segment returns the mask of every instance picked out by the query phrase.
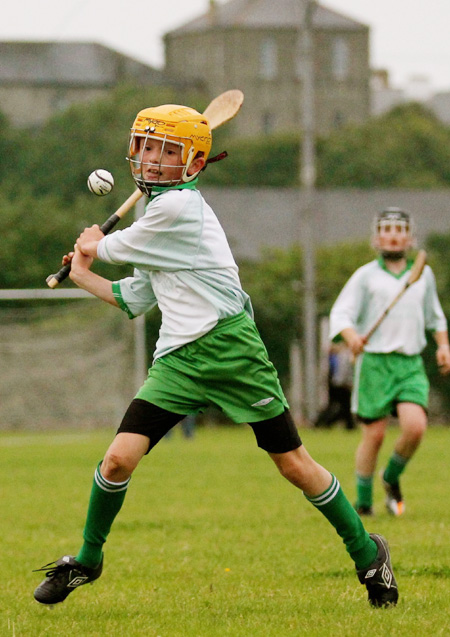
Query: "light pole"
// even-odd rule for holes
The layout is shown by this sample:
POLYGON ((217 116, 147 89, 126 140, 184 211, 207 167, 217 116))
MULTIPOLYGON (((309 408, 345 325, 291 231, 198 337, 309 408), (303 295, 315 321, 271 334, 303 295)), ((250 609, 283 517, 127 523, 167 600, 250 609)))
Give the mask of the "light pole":
POLYGON ((313 20, 316 4, 315 0, 305 0, 303 13, 299 27, 298 42, 299 57, 302 71, 301 109, 302 117, 300 156, 300 185, 299 209, 303 259, 303 275, 304 305, 303 318, 304 382, 303 392, 306 417, 310 423, 314 421, 317 413, 317 366, 316 305, 315 226, 314 222, 316 178, 315 133, 314 65, 313 20))

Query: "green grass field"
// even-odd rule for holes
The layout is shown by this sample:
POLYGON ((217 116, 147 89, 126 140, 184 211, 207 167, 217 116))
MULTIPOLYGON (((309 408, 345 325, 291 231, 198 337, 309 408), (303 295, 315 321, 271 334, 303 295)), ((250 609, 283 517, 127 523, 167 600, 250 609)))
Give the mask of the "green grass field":
MULTIPOLYGON (((413 636, 450 635, 450 509, 447 489, 449 428, 432 427, 403 481, 407 510, 404 518, 394 519, 385 514, 381 486, 376 482, 376 517, 370 520, 366 528, 387 535, 402 597, 396 609, 378 610, 368 607, 365 588, 358 583, 352 564, 334 530, 297 490, 282 479, 264 452, 256 447, 250 427, 201 428, 193 441, 184 440, 178 430, 171 440, 165 440, 140 464, 132 480, 127 497, 106 546, 104 575, 93 585, 82 587, 52 610, 35 603, 32 593, 43 576, 31 570, 78 549, 94 469, 112 436, 109 432, 12 434, 0 434, 2 499, 0 569, 2 574, 0 596, 0 635, 18 637, 117 637, 257 637, 385 635, 413 636)), ((349 497, 353 500, 353 456, 360 434, 337 429, 329 431, 302 430, 304 444, 316 459, 336 474, 349 497)), ((381 457, 384 462, 396 431, 391 429, 381 457)))

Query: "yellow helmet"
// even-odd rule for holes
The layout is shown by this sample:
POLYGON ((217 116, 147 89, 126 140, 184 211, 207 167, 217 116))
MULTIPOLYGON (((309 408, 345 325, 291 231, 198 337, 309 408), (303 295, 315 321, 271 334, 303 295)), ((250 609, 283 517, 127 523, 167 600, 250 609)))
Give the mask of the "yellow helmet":
POLYGON ((206 161, 211 150, 212 142, 211 128, 207 118, 192 108, 179 105, 170 104, 143 109, 138 113, 131 129, 128 160, 130 161, 131 173, 137 185, 144 193, 149 194, 153 185, 170 186, 180 182, 188 182, 195 178, 199 171, 192 175, 186 174, 194 158, 200 154, 206 161), (143 145, 141 140, 157 139, 162 141, 161 157, 165 143, 169 143, 179 145, 181 150, 182 171, 181 178, 178 182, 166 181, 144 179, 144 165, 141 159, 143 145))

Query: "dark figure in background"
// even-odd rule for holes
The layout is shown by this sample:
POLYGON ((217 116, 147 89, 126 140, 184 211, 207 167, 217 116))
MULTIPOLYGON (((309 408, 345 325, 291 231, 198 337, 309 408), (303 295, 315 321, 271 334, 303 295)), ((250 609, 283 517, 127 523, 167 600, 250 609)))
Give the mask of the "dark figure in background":
POLYGON ((329 398, 328 405, 320 412, 315 425, 317 427, 330 427, 335 423, 339 421, 344 421, 346 430, 352 430, 356 428, 355 420, 351 410, 351 395, 353 383, 353 362, 351 353, 347 346, 343 343, 335 343, 330 346, 328 384, 329 398))

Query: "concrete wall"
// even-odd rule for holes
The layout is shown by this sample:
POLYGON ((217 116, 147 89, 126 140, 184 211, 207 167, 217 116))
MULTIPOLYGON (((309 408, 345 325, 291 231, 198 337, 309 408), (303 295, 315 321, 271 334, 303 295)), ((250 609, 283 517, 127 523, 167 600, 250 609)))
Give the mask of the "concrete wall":
MULTIPOLYGON (((415 222, 419 246, 430 233, 450 233, 450 189, 427 191, 395 190, 326 190, 317 192, 314 217, 314 237, 317 245, 369 239, 373 219, 376 213, 389 206, 403 207, 410 212, 415 222)), ((246 258, 257 259, 263 246, 287 248, 293 244, 302 242, 304 234, 301 211, 305 203, 299 191, 294 189, 248 188, 227 189, 204 187, 201 191, 216 213, 226 232, 235 256, 238 260, 246 258)))

